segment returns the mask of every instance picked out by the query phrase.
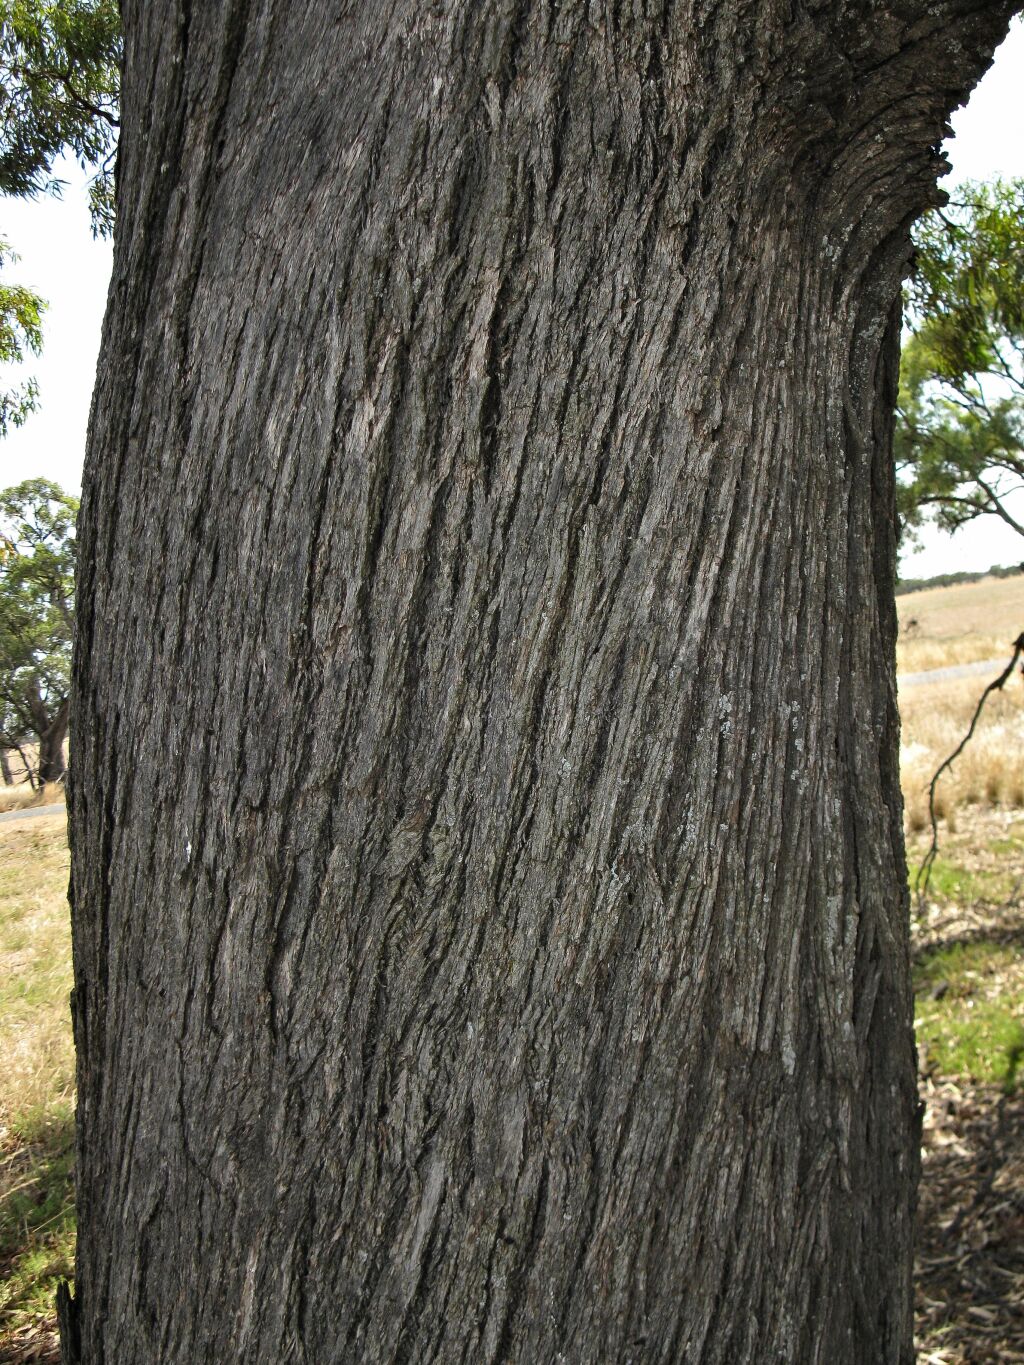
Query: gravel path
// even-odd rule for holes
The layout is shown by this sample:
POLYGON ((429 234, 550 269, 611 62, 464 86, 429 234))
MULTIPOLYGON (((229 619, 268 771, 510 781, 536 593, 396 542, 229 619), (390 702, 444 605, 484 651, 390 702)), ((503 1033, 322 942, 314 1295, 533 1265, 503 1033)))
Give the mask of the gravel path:
POLYGON ((63 802, 42 806, 32 807, 0 813, 0 822, 46 816, 66 812, 66 806, 63 802))
POLYGON ((998 676, 1008 661, 1008 655, 1000 658, 947 667, 916 673, 902 674, 898 676, 898 683, 901 688, 958 679, 977 675, 990 674, 993 679, 998 676))

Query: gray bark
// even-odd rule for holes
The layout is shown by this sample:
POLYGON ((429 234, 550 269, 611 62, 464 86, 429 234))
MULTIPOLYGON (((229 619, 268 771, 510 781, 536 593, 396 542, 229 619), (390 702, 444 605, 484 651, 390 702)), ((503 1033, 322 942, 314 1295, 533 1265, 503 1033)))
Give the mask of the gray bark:
POLYGON ((128 0, 117 240, 81 515, 71 808, 79 1101, 79 1241, 75 1300, 62 1303, 66 1358, 89 1362, 824 1362, 911 1361, 911 1230, 918 1130, 894 674, 892 414, 907 223, 933 197, 943 119, 987 65, 1010 6, 832 1, 809 12, 708 5, 461 0, 338 7, 319 0, 193 6, 128 0))

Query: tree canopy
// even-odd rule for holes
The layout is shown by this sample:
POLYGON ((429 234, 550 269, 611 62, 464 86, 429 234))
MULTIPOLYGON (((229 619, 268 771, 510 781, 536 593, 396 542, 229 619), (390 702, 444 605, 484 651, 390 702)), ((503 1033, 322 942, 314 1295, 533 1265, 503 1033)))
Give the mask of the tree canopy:
MULTIPOLYGON (((89 192, 94 234, 108 236, 113 226, 113 167, 118 129, 121 40, 120 17, 116 0, 0 0, 0 195, 23 197, 59 193, 62 185, 54 170, 54 162, 67 149, 93 174, 89 192)), ((16 364, 41 350, 44 301, 30 287, 0 282, 0 363, 16 364)), ((0 392, 0 436, 24 421, 37 405, 37 384, 32 378, 0 392)), ((5 239, 0 238, 0 270, 16 258, 5 239)))
POLYGON ((0 5, 0 89, 3 101, 3 117, 0 121, 0 193, 25 197, 59 191, 60 183, 53 173, 54 162, 66 148, 86 167, 96 170, 89 190, 95 232, 108 234, 113 224, 113 164, 119 120, 120 15, 116 0, 5 0, 0 5))
POLYGON ((912 528, 929 519, 951 532, 982 515, 996 515, 1024 537, 1024 525, 1007 498, 1024 484, 1024 180, 964 184, 946 207, 929 212, 916 229, 917 269, 907 288, 908 318, 912 331, 903 348, 896 450, 904 522, 912 528))
MULTIPOLYGON (((42 319, 46 303, 32 290, 24 286, 0 281, 0 363, 13 364, 21 362, 28 353, 39 355, 42 342, 42 319)), ((38 391, 36 380, 30 378, 19 385, 0 391, 0 436, 6 435, 11 426, 20 426, 35 407, 38 391)), ((0 237, 0 271, 9 260, 17 259, 7 243, 0 237)))
POLYGON ((74 576, 77 548, 75 533, 78 501, 49 480, 31 479, 0 493, 0 745, 18 749, 26 757, 26 741, 36 744, 39 757, 25 763, 32 776, 51 781, 64 773, 60 747, 66 734, 74 603, 74 576))

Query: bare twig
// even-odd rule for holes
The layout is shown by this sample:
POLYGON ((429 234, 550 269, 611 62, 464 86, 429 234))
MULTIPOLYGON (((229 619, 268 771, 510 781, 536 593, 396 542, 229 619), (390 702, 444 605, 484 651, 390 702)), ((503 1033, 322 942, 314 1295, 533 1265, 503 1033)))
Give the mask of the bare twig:
POLYGON ((956 748, 942 763, 932 777, 929 787, 929 813, 931 829, 931 844, 915 878, 915 891, 920 909, 926 895, 932 869, 938 853, 938 829, 935 808, 935 796, 938 780, 960 755, 972 737, 984 706, 991 692, 1002 689, 1011 676, 1024 649, 1024 631, 1015 640, 1012 657, 1002 673, 985 688, 979 700, 967 732, 956 748))

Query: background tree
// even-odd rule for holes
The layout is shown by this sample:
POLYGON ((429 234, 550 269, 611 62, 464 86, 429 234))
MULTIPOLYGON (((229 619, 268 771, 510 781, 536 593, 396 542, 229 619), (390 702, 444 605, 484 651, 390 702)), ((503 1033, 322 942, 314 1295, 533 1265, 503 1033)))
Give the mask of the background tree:
POLYGON ((62 1300, 66 1354, 84 1362, 508 1362, 903 1365, 912 1360, 911 1241, 919 1133, 895 696, 893 417, 908 222, 934 200, 943 122, 988 64, 1013 8, 1000 0, 828 0, 810 7, 563 0, 411 0, 343 6, 329 0, 213 5, 127 0, 114 276, 92 416, 82 508, 70 795, 79 1139, 76 1298, 62 1300))
POLYGON ((951 532, 981 516, 997 516, 1024 537, 1024 525, 1009 498, 1024 487, 1024 181, 963 184, 947 206, 933 209, 915 229, 916 271, 906 288, 912 334, 903 347, 896 446, 901 514, 911 529, 929 519, 951 532))
POLYGON ((0 493, 0 746, 19 749, 33 786, 58 781, 65 775, 64 745, 68 723, 76 548, 75 529, 78 501, 47 480, 34 479, 0 493))

